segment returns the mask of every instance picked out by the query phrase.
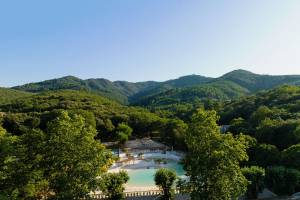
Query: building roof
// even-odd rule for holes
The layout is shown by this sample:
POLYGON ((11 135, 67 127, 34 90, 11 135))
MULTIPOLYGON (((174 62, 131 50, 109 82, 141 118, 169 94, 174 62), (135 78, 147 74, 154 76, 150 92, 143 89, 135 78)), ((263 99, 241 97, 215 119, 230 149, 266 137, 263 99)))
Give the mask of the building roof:
POLYGON ((142 138, 144 139, 139 139, 127 141, 125 144, 125 148, 132 149, 137 149, 141 150, 145 149, 168 149, 169 147, 163 144, 150 139, 151 138, 142 138))

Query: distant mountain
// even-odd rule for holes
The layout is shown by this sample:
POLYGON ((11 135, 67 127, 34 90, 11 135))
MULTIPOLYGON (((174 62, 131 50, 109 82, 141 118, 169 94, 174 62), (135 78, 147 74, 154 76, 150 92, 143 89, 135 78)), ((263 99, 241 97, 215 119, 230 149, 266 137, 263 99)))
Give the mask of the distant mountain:
POLYGON ((37 93, 44 91, 49 91, 66 89, 79 90, 83 90, 93 92, 110 98, 122 103, 127 104, 129 100, 134 99, 147 94, 152 94, 157 93, 178 87, 182 87, 201 84, 207 82, 212 79, 206 77, 195 75, 191 75, 168 81, 164 82, 157 82, 153 81, 139 82, 134 83, 125 81, 117 81, 113 82, 106 79, 101 78, 97 79, 91 79, 83 80, 73 76, 68 76, 56 79, 48 80, 40 82, 35 83, 31 83, 20 86, 13 87, 13 89, 37 93))
POLYGON ((214 99, 226 100, 234 98, 283 85, 300 85, 300 75, 290 75, 276 76, 255 74, 251 72, 243 70, 235 70, 224 75, 218 78, 213 78, 197 75, 190 75, 163 82, 159 82, 151 81, 134 83, 125 81, 115 81, 113 82, 106 79, 91 79, 83 80, 76 77, 70 76, 35 83, 31 83, 21 86, 13 87, 13 89, 35 93, 51 90, 59 90, 63 89, 82 90, 88 91, 108 97, 124 104, 129 104, 147 106, 174 103, 192 103, 197 100, 205 98, 214 99))
POLYGON ((189 87, 194 86, 198 86, 213 80, 213 78, 206 77, 198 75, 187 75, 189 76, 184 76, 177 79, 174 79, 163 82, 157 83, 157 84, 139 91, 133 95, 129 97, 129 102, 131 103, 135 103, 140 101, 146 97, 153 95, 155 95, 174 89, 189 87))
POLYGON ((164 106, 168 104, 183 104, 188 103, 193 104, 200 101, 203 99, 228 100, 246 95, 255 93, 259 91, 270 89, 282 85, 300 85, 300 75, 287 75, 279 76, 263 75, 255 74, 251 72, 243 70, 235 70, 217 78, 208 78, 201 83, 197 84, 192 84, 190 85, 186 84, 182 87, 169 88, 169 90, 164 90, 158 93, 160 86, 154 90, 144 92, 142 96, 135 95, 132 97, 137 97, 130 100, 134 105, 145 106, 150 108, 164 106))
POLYGON ((256 92, 262 90, 270 89, 275 87, 278 86, 286 84, 291 85, 299 85, 300 83, 300 75, 282 75, 278 76, 268 75, 263 75, 255 74, 251 72, 243 70, 236 70, 226 74, 219 78, 219 79, 233 82, 247 89, 251 92, 256 92))
POLYGON ((98 78, 100 79, 91 79, 83 80, 73 76, 67 76, 61 78, 49 80, 44 81, 35 83, 31 83, 20 86, 13 87, 12 89, 25 91, 34 93, 38 93, 44 91, 50 91, 70 89, 73 90, 83 90, 92 92, 100 94, 100 95, 108 97, 122 103, 127 104, 128 102, 128 97, 136 93, 142 89, 156 85, 158 83, 151 81, 148 82, 132 83, 124 81, 120 81, 112 82, 106 79, 98 78))
POLYGON ((218 81, 216 82, 212 82, 190 87, 176 88, 172 89, 152 95, 142 97, 133 102, 134 105, 152 107, 156 107, 165 106, 173 104, 196 103, 200 102, 203 99, 227 100, 237 97, 243 96, 249 93, 248 90, 232 82, 228 81, 218 81))

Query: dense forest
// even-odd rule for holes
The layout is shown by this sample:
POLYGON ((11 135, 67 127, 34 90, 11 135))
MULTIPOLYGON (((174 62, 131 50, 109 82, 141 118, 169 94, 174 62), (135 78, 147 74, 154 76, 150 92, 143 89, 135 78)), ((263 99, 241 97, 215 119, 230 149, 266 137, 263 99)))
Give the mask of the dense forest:
MULTIPOLYGON (((118 126, 123 123, 129 125, 133 130, 132 136, 139 138, 148 136, 157 137, 165 133, 171 134, 163 137, 165 140, 176 137, 176 131, 182 127, 183 121, 178 119, 171 119, 159 116, 143 108, 125 106, 101 96, 84 91, 66 90, 60 90, 58 91, 42 92, 42 93, 18 99, 13 102, 13 103, 0 105, 0 110, 4 113, 2 121, 3 127, 10 132, 17 134, 22 134, 27 127, 45 129, 46 125, 48 121, 55 118, 57 113, 61 110, 66 110, 72 113, 83 115, 88 122, 98 131, 97 137, 103 141, 114 141, 118 139, 116 134, 118 126)), ((175 139, 173 145, 177 145, 176 140, 175 139)))
POLYGON ((179 150, 187 152, 187 158, 183 161, 187 172, 192 178, 189 184, 182 184, 185 190, 190 192, 194 198, 229 199, 243 194, 252 199, 257 193, 266 187, 276 194, 289 195, 300 191, 300 87, 296 86, 300 80, 300 76, 276 76, 258 75, 239 70, 215 79, 194 75, 164 82, 144 82, 138 83, 120 82, 112 82, 102 79, 93 79, 83 80, 73 77, 68 77, 37 83, 28 84, 10 89, 0 89, 0 149, 1 154, 0 175, 0 199, 9 194, 15 195, 16 199, 40 199, 53 193, 57 194, 56 199, 74 198, 74 188, 78 192, 75 196, 82 197, 90 190, 95 189, 97 176, 102 176, 110 165, 113 159, 109 152, 103 146, 101 142, 113 141, 122 144, 129 139, 151 137, 179 150), (209 185, 213 178, 224 191, 209 191, 195 186, 201 182, 209 185), (83 179, 84 189, 68 172, 69 168, 75 175, 85 174, 87 179, 83 179), (83 161, 88 158, 92 164, 98 163, 102 170, 98 171, 83 161), (82 163, 79 168, 72 168, 74 163, 82 163), (232 188, 225 191, 224 186, 231 184, 232 188), (75 152, 82 152, 79 156, 71 157, 75 152), (65 175, 57 169, 65 167, 65 175), (87 153, 96 159, 83 157, 87 153), (198 164, 203 162, 203 168, 197 168, 198 164), (230 182, 233 173, 236 182, 230 182), (209 153, 206 148, 216 149, 209 153), (221 170, 218 175, 214 168, 221 170), (243 187, 237 187, 239 181, 243 187), (13 177, 24 177, 17 180, 13 177), (69 152, 64 156, 61 152, 69 152), (65 182, 73 183, 65 186, 65 182), (211 166, 204 166, 207 162, 211 166), (202 174, 205 169, 207 174, 202 174), (89 182, 90 177, 93 183, 89 182))
POLYGON ((249 159, 245 164, 259 166, 266 169, 266 183, 268 188, 278 194, 292 193, 300 190, 299 178, 300 174, 300 126, 299 114, 300 108, 300 87, 292 86, 283 86, 275 89, 259 93, 255 95, 239 99, 225 104, 220 111, 221 118, 219 123, 230 125, 228 131, 236 135, 242 133, 251 136, 252 142, 248 151, 249 159))

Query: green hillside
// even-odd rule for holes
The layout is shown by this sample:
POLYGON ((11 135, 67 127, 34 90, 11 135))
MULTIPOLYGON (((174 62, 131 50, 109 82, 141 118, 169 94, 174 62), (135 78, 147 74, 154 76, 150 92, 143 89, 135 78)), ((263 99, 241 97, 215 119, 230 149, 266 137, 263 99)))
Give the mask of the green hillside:
POLYGON ((24 131, 24 128, 30 126, 43 128, 46 127, 46 122, 53 118, 58 110, 66 110, 72 113, 77 113, 84 116, 89 121, 91 125, 96 127, 98 131, 98 137, 104 140, 111 140, 115 139, 115 130, 120 123, 126 123, 132 128, 134 137, 153 136, 161 134, 165 128, 169 127, 169 119, 163 118, 142 108, 125 106, 104 97, 84 91, 66 90, 60 90, 56 91, 52 91, 44 92, 31 96, 18 99, 10 104, 0 105, 0 112, 8 113, 4 117, 3 122, 4 128, 13 133, 20 134, 24 131))
POLYGON ((219 78, 219 79, 224 80, 231 81, 245 88, 251 92, 256 92, 262 90, 270 89, 284 84, 295 85, 300 85, 300 76, 298 75, 281 75, 277 76, 267 75, 263 75, 255 74, 251 72, 243 70, 236 70, 226 74, 219 78))
POLYGON ((232 119, 241 117, 246 120, 250 120, 252 115, 259 107, 264 106, 274 110, 274 115, 269 117, 275 117, 279 119, 296 118, 300 116, 300 86, 291 86, 285 85, 287 86, 282 86, 271 90, 260 92, 255 95, 249 96, 242 98, 237 99, 224 105, 224 108, 222 109, 221 116, 222 116, 221 121, 224 124, 228 124, 232 119))
POLYGON ((35 83, 31 83, 15 87, 13 89, 36 93, 44 91, 49 91, 65 89, 78 90, 83 90, 95 93, 117 101, 123 104, 129 104, 145 106, 149 107, 171 103, 181 102, 186 103, 192 103, 196 100, 208 98, 213 99, 226 100, 269 89, 285 84, 292 85, 300 85, 300 76, 294 75, 275 76, 255 74, 244 70, 235 70, 224 75, 218 78, 211 78, 198 75, 193 75, 185 76, 175 79, 162 82, 157 82, 151 81, 134 83, 125 81, 115 81, 113 82, 106 79, 90 79, 84 80, 71 76, 64 77, 35 83))
POLYGON ((113 82, 106 79, 98 78, 100 79, 91 79, 83 80, 76 77, 70 76, 35 83, 31 83, 20 86, 13 87, 14 89, 36 93, 44 91, 50 91, 63 89, 80 90, 90 91, 96 93, 97 93, 115 100, 121 103, 126 104, 130 101, 138 98, 148 94, 158 93, 164 91, 174 88, 178 88, 190 86, 197 85, 208 82, 211 78, 195 75, 191 75, 168 81, 164 82, 157 82, 153 81, 139 82, 134 83, 125 81, 117 81, 113 82))
POLYGON ((178 88, 172 89, 150 96, 141 98, 140 100, 136 102, 136 105, 144 106, 153 107, 161 106, 171 104, 177 104, 192 103, 200 101, 204 99, 227 100, 245 95, 250 92, 236 84, 228 81, 219 81, 210 83, 192 87, 178 88))
POLYGON ((140 91, 129 97, 129 102, 132 103, 138 103, 139 101, 143 101, 144 98, 145 100, 145 97, 153 96, 169 90, 175 89, 188 87, 197 86, 207 83, 212 80, 214 79, 212 78, 206 77, 198 75, 190 75, 188 76, 184 76, 177 79, 170 80, 163 82, 161 82, 151 87, 146 88, 140 91))
POLYGON ((6 104, 10 103, 16 99, 24 97, 31 96, 32 94, 28 92, 24 92, 22 91, 16 90, 5 88, 0 88, 0 104, 6 104))
POLYGON ((167 104, 184 104, 188 103, 193 104, 202 100, 206 99, 217 100, 222 100, 220 101, 235 99, 235 98, 255 93, 264 90, 273 88, 284 84, 291 85, 300 85, 300 76, 293 75, 287 76, 280 76, 260 75, 256 74, 243 70, 235 70, 219 78, 206 80, 207 81, 192 87, 179 87, 168 89, 159 87, 154 91, 148 91, 144 92, 143 96, 131 100, 133 105, 137 105, 149 107, 151 108, 156 107, 161 107, 167 104), (156 92, 160 90, 162 92, 156 92))
POLYGON ((35 83, 31 83, 20 86, 13 87, 13 89, 19 90, 36 93, 46 91, 50 91, 66 89, 75 90, 83 90, 92 92, 108 97, 121 103, 128 104, 128 96, 138 92, 140 90, 151 86, 156 84, 156 82, 150 82, 132 83, 124 81, 120 81, 112 82, 108 80, 104 79, 91 79, 83 80, 76 77, 71 76, 67 76, 61 78, 49 80, 44 81, 35 83))

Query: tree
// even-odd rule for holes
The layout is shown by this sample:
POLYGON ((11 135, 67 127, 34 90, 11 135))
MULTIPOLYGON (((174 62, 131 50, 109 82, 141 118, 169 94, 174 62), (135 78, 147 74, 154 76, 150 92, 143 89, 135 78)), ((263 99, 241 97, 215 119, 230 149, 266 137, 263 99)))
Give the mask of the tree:
POLYGON ((252 166, 250 167, 246 167, 242 169, 242 172, 243 174, 247 179, 249 183, 247 189, 247 191, 246 196, 250 199, 256 199, 258 195, 258 193, 262 191, 264 189, 265 169, 257 166, 252 166))
POLYGON ((18 141, 18 137, 16 136, 12 136, 7 133, 5 129, 3 129, 0 125, 0 179, 0 199, 17 199, 19 192, 15 187, 14 183, 13 174, 15 169, 14 166, 16 163, 15 150, 14 146, 18 141))
POLYGON ((50 186, 54 193, 56 199, 69 199, 83 197, 91 191, 96 189, 98 182, 97 177, 101 175, 105 172, 111 160, 111 156, 109 152, 105 150, 104 146, 97 142, 94 138, 96 135, 96 130, 91 126, 86 124, 83 118, 77 115, 69 116, 67 112, 63 111, 56 119, 48 124, 47 133, 47 144, 45 154, 44 166, 47 170, 46 171, 47 177, 50 183, 50 186))
POLYGON ((184 134, 187 128, 187 125, 181 120, 175 119, 171 119, 166 123, 165 128, 162 135, 163 140, 168 144, 180 149, 185 149, 184 136, 184 134))
POLYGON ((300 142, 300 122, 296 120, 273 120, 268 118, 264 120, 263 120, 257 128, 256 139, 261 143, 271 144, 276 146, 279 150, 283 150, 288 147, 292 145, 296 144, 300 142))
POLYGON ((119 200, 124 199, 124 189, 125 189, 123 185, 128 182, 129 178, 128 174, 124 171, 120 171, 119 173, 107 173, 105 174, 101 177, 100 186, 101 191, 107 196, 109 200, 119 200))
POLYGON ((98 185, 98 177, 102 175, 111 163, 111 153, 105 150, 104 146, 95 140, 96 130, 80 116, 76 115, 70 115, 65 111, 58 113, 57 118, 48 123, 47 133, 37 129, 27 129, 22 135, 18 136, 10 135, 0 128, 0 195, 1 199, 78 199, 84 197, 90 192, 96 189, 98 185))
POLYGON ((231 134, 221 134, 220 129, 216 122, 218 118, 215 111, 210 111, 198 110, 193 116, 187 132, 186 133, 185 140, 188 148, 188 152, 184 162, 187 173, 190 179, 191 196, 192 200, 206 199, 211 200, 216 200, 220 199, 227 200, 234 198, 237 198, 246 191, 247 181, 243 175, 239 165, 241 161, 247 160, 247 156, 246 151, 247 147, 246 143, 234 138, 231 134))
POLYGON ((275 193, 279 195, 289 195, 294 193, 297 192, 297 189, 300 189, 300 171, 299 171, 295 169, 286 168, 281 166, 273 166, 275 167, 271 167, 267 168, 266 173, 266 186, 275 193))
POLYGON ((160 187, 163 191, 163 196, 160 198, 163 200, 170 200, 174 198, 174 189, 172 188, 177 177, 175 171, 169 169, 161 168, 155 174, 154 181, 155 179, 155 184, 160 187))
POLYGON ((260 166, 265 168, 270 166, 279 164, 281 159, 280 160, 281 155, 279 150, 278 150, 276 146, 268 144, 257 144, 250 149, 249 156, 249 162, 247 162, 251 165, 255 165, 260 166))
POLYGON ((36 130, 29 131, 20 136, 14 136, 4 131, 0 127, 0 151, 1 155, 0 162, 0 195, 1 199, 39 199, 47 197, 47 193, 49 193, 49 181, 44 177, 45 169, 41 166, 41 162, 44 158, 42 148, 44 144, 44 140, 45 136, 43 132, 36 130))
POLYGON ((251 122, 256 126, 262 121, 267 118, 270 118, 272 115, 273 114, 271 109, 270 109, 266 106, 261 106, 254 112, 253 112, 250 118, 251 122))
POLYGON ((124 144, 127 140, 128 142, 129 137, 131 136, 132 132, 133 131, 131 127, 124 123, 120 123, 117 127, 116 129, 116 133, 118 141, 122 144, 124 144))
POLYGON ((293 145, 286 149, 282 152, 282 159, 283 163, 282 164, 286 166, 298 169, 300 169, 300 144, 296 144, 298 145, 293 145))
POLYGON ((245 120, 242 118, 236 118, 232 120, 231 119, 230 125, 228 131, 229 132, 230 132, 236 135, 237 134, 243 133, 244 134, 252 134, 250 133, 251 129, 250 124, 245 120))

